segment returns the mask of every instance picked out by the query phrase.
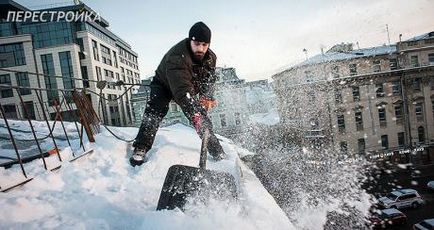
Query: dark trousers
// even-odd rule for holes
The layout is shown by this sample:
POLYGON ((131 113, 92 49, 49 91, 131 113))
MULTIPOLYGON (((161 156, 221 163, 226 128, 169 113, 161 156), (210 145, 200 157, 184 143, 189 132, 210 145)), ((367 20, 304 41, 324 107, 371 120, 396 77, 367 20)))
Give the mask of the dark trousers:
MULTIPOLYGON (((167 113, 169 109, 169 104, 173 97, 172 92, 154 77, 150 85, 151 89, 150 94, 150 98, 145 109, 140 128, 133 145, 134 147, 144 149, 149 152, 153 144, 157 131, 162 120, 167 113)), ((211 155, 220 154, 223 150, 217 138, 214 134, 212 130, 211 122, 209 122, 211 127, 210 128, 211 134, 208 147, 209 151, 211 155)), ((183 108, 184 113, 190 121, 190 124, 192 118, 186 114, 184 110, 185 110, 181 104, 181 108, 183 108)), ((198 136, 201 136, 200 132, 198 136)))

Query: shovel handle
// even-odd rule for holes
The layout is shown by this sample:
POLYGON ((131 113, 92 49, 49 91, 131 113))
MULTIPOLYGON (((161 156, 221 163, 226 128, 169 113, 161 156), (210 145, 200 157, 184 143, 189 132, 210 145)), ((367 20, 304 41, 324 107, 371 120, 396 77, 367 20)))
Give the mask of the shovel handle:
POLYGON ((206 164, 208 149, 208 139, 209 141, 210 132, 208 128, 206 128, 203 133, 202 137, 202 141, 200 157, 199 165, 200 169, 206 170, 206 164))

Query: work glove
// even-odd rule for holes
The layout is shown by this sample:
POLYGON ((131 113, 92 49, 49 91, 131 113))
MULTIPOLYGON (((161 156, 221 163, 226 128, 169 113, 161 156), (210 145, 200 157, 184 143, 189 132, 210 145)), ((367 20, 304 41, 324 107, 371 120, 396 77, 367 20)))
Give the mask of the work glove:
POLYGON ((206 129, 208 129, 212 134, 212 125, 211 121, 209 117, 202 113, 198 112, 197 114, 196 112, 192 118, 192 120, 193 126, 199 135, 202 137, 203 134, 206 129))
POLYGON ((204 97, 201 97, 199 101, 202 107, 207 111, 211 109, 216 107, 217 106, 217 102, 216 100, 204 97))

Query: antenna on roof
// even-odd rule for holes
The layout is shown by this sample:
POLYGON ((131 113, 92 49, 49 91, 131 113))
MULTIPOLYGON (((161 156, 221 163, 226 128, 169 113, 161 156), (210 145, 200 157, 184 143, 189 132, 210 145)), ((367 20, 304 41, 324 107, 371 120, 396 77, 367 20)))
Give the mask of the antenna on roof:
POLYGON ((388 24, 386 24, 386 28, 388 40, 388 44, 390 47, 391 43, 390 40, 390 36, 389 31, 388 24))
POLYGON ((304 47, 303 51, 305 54, 306 60, 308 60, 307 48, 306 50, 304 47))

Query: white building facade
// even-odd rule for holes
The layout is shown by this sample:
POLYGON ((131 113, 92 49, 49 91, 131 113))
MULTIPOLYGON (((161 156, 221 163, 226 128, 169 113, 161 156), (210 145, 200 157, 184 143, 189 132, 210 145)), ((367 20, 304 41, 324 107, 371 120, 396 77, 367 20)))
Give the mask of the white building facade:
MULTIPOLYGON (((120 80, 126 83, 140 83, 140 75, 138 67, 137 53, 132 50, 130 45, 117 36, 108 29, 109 23, 102 18, 94 21, 81 21, 11 22, 2 17, 2 22, 0 28, 0 68, 30 73, 17 73, 0 70, 0 84, 37 88, 64 89, 84 88, 97 93, 101 93, 95 82, 70 79, 77 78, 85 80, 115 82, 120 80), (39 76, 35 74, 41 74, 58 77, 39 76)), ((117 99, 128 87, 109 85, 104 88, 102 92, 105 99, 102 105, 99 104, 99 95, 88 93, 94 109, 100 116, 103 123, 111 125, 124 126, 134 125, 131 102, 131 91, 117 99)), ((16 90, 2 89, 0 96, 1 102, 9 117, 23 118, 23 109, 16 90)), ((42 119, 41 108, 34 91, 21 90, 24 101, 32 119, 42 119)), ((54 119, 55 113, 54 102, 62 102, 63 96, 60 91, 43 91, 42 96, 43 100, 47 105, 51 118, 54 119)), ((81 4, 40 10, 38 11, 77 12, 95 12, 90 8, 81 2, 81 4)), ((2 1, 1 8, 13 11, 30 11, 30 10, 12 1, 2 1)), ((67 121, 69 114, 63 114, 67 121)))

